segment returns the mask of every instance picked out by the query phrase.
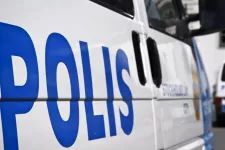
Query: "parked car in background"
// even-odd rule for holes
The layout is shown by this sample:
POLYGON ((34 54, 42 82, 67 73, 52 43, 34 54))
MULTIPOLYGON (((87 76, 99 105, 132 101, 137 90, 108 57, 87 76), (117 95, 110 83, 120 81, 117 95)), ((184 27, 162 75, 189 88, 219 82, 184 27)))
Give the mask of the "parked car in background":
POLYGON ((225 120, 223 119, 225 115, 225 61, 224 61, 219 68, 219 70, 217 80, 217 84, 216 84, 214 101, 216 108, 216 123, 217 125, 221 125, 225 120))

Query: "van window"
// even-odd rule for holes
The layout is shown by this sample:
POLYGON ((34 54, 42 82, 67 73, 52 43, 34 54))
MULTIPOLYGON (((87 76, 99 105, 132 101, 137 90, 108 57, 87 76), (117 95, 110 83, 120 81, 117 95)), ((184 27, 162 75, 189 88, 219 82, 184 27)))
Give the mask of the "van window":
POLYGON ((175 6, 173 2, 173 0, 145 0, 146 9, 149 23, 150 26, 155 29, 158 30, 165 32, 173 36, 176 36, 176 31, 177 33, 176 26, 180 20, 179 18, 179 14, 178 14, 175 6))
POLYGON ((133 0, 90 0, 92 1, 99 4, 112 10, 128 17, 133 18, 134 14, 134 9, 133 0))
POLYGON ((222 75, 222 79, 220 80, 225 81, 225 65, 223 66, 222 75))

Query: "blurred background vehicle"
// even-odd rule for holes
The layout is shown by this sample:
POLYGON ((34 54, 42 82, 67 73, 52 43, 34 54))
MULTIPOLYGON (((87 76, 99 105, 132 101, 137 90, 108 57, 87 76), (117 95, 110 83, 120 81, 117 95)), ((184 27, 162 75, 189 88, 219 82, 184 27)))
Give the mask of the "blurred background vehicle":
POLYGON ((215 90, 214 94, 215 98, 214 98, 215 100, 216 112, 216 123, 217 125, 221 125, 223 122, 223 118, 225 115, 225 60, 219 68, 217 80, 217 84, 215 86, 215 90))

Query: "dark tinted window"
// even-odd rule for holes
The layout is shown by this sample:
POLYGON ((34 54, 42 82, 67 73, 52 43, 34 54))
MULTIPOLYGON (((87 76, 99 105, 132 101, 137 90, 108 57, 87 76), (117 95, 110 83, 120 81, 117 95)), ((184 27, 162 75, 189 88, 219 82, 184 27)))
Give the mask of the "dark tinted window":
POLYGON ((225 64, 222 71, 222 79, 220 80, 225 81, 225 64))
POLYGON ((134 11, 133 0, 90 0, 92 1, 99 4, 112 10, 124 15, 128 17, 133 18, 134 14, 134 11))
POLYGON ((220 34, 220 47, 225 47, 225 31, 222 31, 220 34))
POLYGON ((152 28, 157 29, 164 32, 168 33, 168 34, 176 36, 177 30, 177 24, 179 23, 180 19, 179 20, 179 15, 173 2, 173 0, 145 0, 146 9, 149 23, 152 28))

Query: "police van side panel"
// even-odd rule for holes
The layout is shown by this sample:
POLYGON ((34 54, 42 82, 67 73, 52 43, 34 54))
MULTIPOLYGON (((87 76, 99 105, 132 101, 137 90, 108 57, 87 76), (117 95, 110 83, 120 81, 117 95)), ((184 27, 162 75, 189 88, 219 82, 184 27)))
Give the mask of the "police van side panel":
POLYGON ((198 75, 196 63, 193 56, 191 47, 176 37, 176 32, 179 27, 177 23, 182 20, 177 16, 174 3, 170 0, 167 0, 158 2, 146 0, 144 1, 139 1, 140 9, 142 11, 143 16, 141 17, 144 24, 143 30, 147 37, 146 39, 150 38, 155 41, 159 53, 162 73, 162 83, 160 87, 154 86, 154 95, 157 99, 154 100, 154 108, 156 115, 156 123, 157 139, 161 138, 163 142, 157 141, 160 148, 165 148, 174 149, 180 147, 188 149, 202 149, 204 146, 204 141, 199 138, 203 133, 202 104, 200 100, 200 91, 198 75), (197 144, 192 141, 198 141, 197 144), (169 18, 165 18, 170 14, 169 18))
POLYGON ((11 0, 6 0, 0 7, 0 61, 1 72, 0 76, 1 88, 1 116, 0 139, 1 145, 0 149, 10 150, 25 149, 75 149, 84 150, 92 148, 97 149, 128 149, 132 150, 141 149, 156 149, 156 144, 153 111, 153 94, 151 86, 152 82, 151 76, 147 75, 145 76, 147 84, 141 86, 138 74, 132 36, 132 31, 142 33, 142 27, 140 23, 136 21, 138 16, 136 6, 134 14, 127 13, 123 15, 110 9, 105 5, 87 0, 78 0, 74 1, 70 0, 66 2, 58 0, 52 1, 41 0, 37 1, 25 0, 18 2, 11 0))

